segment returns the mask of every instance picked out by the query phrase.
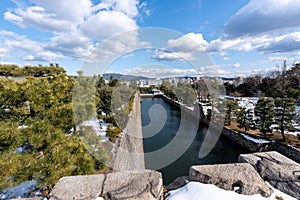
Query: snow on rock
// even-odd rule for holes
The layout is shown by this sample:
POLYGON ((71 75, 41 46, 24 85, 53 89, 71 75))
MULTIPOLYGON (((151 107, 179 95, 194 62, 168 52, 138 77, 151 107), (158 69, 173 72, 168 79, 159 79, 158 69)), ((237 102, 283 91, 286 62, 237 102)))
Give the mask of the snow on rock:
POLYGON ((269 140, 261 139, 254 138, 245 134, 241 133, 242 136, 246 139, 252 141, 256 143, 270 143, 270 141, 269 140))
POLYGON ((170 195, 165 199, 168 200, 200 200, 204 199, 215 200, 221 200, 219 199, 226 200, 274 200, 278 199, 275 197, 281 197, 285 200, 296 200, 296 199, 273 188, 271 189, 274 191, 270 197, 266 198, 265 198, 258 194, 254 195, 242 195, 237 193, 233 191, 224 190, 214 185, 209 184, 205 184, 197 182, 191 182, 189 183, 183 187, 173 191, 170 191, 170 195))

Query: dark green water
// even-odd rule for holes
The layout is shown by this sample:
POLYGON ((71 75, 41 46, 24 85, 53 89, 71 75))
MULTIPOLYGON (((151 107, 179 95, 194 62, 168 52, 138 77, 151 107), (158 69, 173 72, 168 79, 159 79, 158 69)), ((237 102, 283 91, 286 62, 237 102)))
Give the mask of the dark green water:
MULTIPOLYGON (((172 141, 176 135, 179 126, 182 126, 180 109, 171 105, 160 98, 143 98, 141 106, 144 142, 145 162, 147 169, 153 169, 155 159, 147 159, 147 152, 151 152, 159 150, 172 141), (163 107, 166 114, 166 118, 159 112, 151 118, 157 118, 156 122, 150 121, 149 110, 153 105, 163 107), (157 126, 161 125, 160 121, 164 121, 162 129, 158 130, 154 130, 154 133, 151 133, 151 129, 144 127, 152 123, 158 123, 157 126), (154 135, 151 137, 148 135, 154 135)), ((194 165, 209 164, 217 164, 238 162, 237 161, 239 154, 248 153, 247 150, 223 136, 220 137, 217 143, 212 150, 206 157, 199 159, 198 154, 206 133, 206 128, 199 127, 196 135, 188 149, 176 160, 167 166, 158 170, 163 173, 164 185, 167 185, 180 176, 188 176, 190 166, 194 165)), ((186 133, 190 135, 188 128, 196 123, 194 119, 187 119, 183 121, 186 128, 186 133)), ((172 150, 166 154, 162 155, 158 155, 158 159, 162 159, 172 155, 172 150)), ((183 142, 188 136, 186 137, 181 137, 183 142)))

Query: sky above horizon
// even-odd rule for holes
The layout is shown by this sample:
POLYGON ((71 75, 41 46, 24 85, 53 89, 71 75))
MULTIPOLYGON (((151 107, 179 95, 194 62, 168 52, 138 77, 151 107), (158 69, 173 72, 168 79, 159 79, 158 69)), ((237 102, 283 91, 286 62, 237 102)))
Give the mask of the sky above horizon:
POLYGON ((1 0, 0 13, 0 60, 1 64, 13 63, 22 66, 54 63, 58 63, 67 70, 68 74, 75 74, 78 70, 87 68, 93 70, 98 66, 103 67, 102 72, 110 65, 109 71, 137 75, 147 75, 151 77, 157 77, 165 74, 176 75, 191 74, 195 71, 205 75, 214 75, 230 77, 245 76, 258 73, 262 75, 277 68, 282 66, 284 59, 289 66, 300 61, 300 0, 228 0, 224 1, 216 0, 183 0, 179 1, 163 0, 39 0, 1 0))

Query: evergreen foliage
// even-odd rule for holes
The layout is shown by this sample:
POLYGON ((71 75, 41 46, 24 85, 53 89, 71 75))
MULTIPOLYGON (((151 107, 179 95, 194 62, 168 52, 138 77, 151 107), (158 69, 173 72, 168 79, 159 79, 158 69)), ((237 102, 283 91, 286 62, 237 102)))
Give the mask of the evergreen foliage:
POLYGON ((237 120, 239 124, 238 127, 240 128, 244 128, 244 131, 247 132, 250 128, 254 126, 254 122, 253 120, 254 114, 252 110, 250 109, 242 108, 241 107, 237 113, 237 120))
POLYGON ((254 110, 256 118, 256 124, 262 133, 265 134, 272 131, 271 128, 270 128, 273 122, 274 112, 274 99, 272 98, 260 98, 256 104, 254 110))
POLYGON ((231 124, 231 122, 234 115, 235 117, 235 114, 238 108, 238 104, 237 101, 231 100, 227 100, 225 101, 226 105, 226 109, 225 124, 230 126, 231 124))
POLYGON ((295 99, 289 98, 278 98, 276 99, 275 100, 275 124, 277 125, 276 129, 278 129, 281 133, 283 141, 284 140, 286 140, 286 138, 284 134, 284 131, 293 129, 292 122, 295 116, 295 108, 296 102, 295 104, 295 99))
MULTIPOLYGON (((97 144, 98 154, 92 154, 86 147, 84 140, 80 139, 78 132, 69 133, 70 129, 74 126, 73 113, 72 94, 75 83, 75 78, 66 75, 65 71, 57 65, 55 66, 51 65, 50 67, 43 66, 18 68, 17 66, 1 66, 0 91, 0 190, 17 184, 24 181, 33 179, 37 180, 40 186, 50 186, 58 181, 59 178, 70 175, 91 174, 105 169, 106 156, 100 142, 97 142, 94 136, 93 141, 97 144), (21 78, 15 76, 22 76, 21 78)), ((84 79, 78 83, 82 88, 87 89, 83 86, 90 84, 94 80, 84 79)), ((89 116, 82 116, 77 119, 76 123, 78 123, 89 116)), ((88 111, 95 109, 89 101, 88 111)))

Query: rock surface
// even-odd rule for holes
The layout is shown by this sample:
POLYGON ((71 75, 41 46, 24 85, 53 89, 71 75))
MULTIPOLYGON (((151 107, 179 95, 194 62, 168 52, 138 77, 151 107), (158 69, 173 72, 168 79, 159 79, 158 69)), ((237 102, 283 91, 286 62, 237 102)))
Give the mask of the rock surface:
POLYGON ((106 177, 103 173, 99 175, 74 176, 64 177, 59 180, 55 186, 50 194, 50 198, 51 200, 60 199, 94 199, 100 195, 102 191, 102 186, 106 177))
POLYGON ((251 164, 257 171, 264 180, 269 182, 273 187, 296 198, 300 198, 300 164, 299 164, 275 151, 265 152, 249 154, 243 154, 239 156, 239 162, 246 162, 251 164))
POLYGON ((55 186, 50 194, 50 200, 56 200, 73 199, 71 200, 95 199, 100 196, 105 197, 109 199, 144 200, 158 200, 162 199, 163 195, 163 185, 161 173, 155 171, 149 170, 144 170, 142 171, 118 172, 105 175, 105 174, 82 176, 74 176, 61 178, 55 186))
POLYGON ((224 127, 222 133, 224 135, 228 138, 244 147, 252 152, 261 152, 272 151, 276 151, 285 156, 299 163, 300 163, 300 151, 297 149, 288 145, 273 141, 266 143, 256 142, 258 141, 248 139, 238 132, 229 129, 224 127))
POLYGON ((46 198, 40 197, 33 197, 31 198, 15 198, 10 200, 43 200, 46 198))
POLYGON ((187 176, 181 176, 183 177, 179 177, 175 179, 172 183, 167 186, 166 187, 167 190, 174 190, 184 186, 188 183, 190 182, 190 178, 187 176))
POLYGON ((266 197, 271 195, 273 191, 270 189, 251 165, 247 163, 237 163, 233 164, 208 165, 192 166, 190 169, 189 177, 192 181, 196 181, 209 184, 213 184, 223 189, 228 190, 234 191, 241 194, 247 195, 260 194, 266 197))
POLYGON ((163 184, 160 172, 148 171, 141 172, 134 172, 112 173, 107 175, 107 178, 104 184, 103 191, 103 196, 104 196, 110 199, 131 199, 142 200, 161 199, 163 192, 163 184))

